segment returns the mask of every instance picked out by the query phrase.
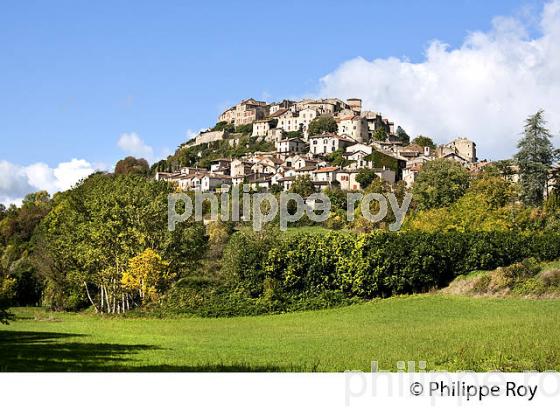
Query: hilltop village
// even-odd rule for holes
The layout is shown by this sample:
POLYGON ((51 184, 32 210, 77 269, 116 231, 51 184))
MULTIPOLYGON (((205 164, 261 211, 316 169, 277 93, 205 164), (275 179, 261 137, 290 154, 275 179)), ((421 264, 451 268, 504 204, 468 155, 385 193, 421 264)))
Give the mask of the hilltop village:
POLYGON ((275 104, 249 98, 219 114, 216 126, 199 134, 181 146, 179 150, 195 150, 202 147, 212 150, 213 144, 225 144, 233 148, 250 141, 270 149, 263 151, 256 150, 237 157, 215 158, 203 168, 196 163, 189 166, 179 164, 170 169, 156 170, 155 179, 173 182, 182 190, 215 191, 235 185, 248 184, 255 190, 288 190, 298 177, 308 176, 317 191, 336 186, 344 190, 361 190, 357 175, 364 170, 370 170, 379 178, 389 183, 402 181, 410 188, 423 164, 436 158, 444 158, 456 161, 468 169, 474 170, 478 167, 475 142, 463 137, 455 139, 446 144, 435 146, 429 138, 421 137, 412 140, 400 126, 395 130, 394 123, 377 112, 362 110, 362 100, 357 98, 343 100, 338 98, 318 99, 306 99, 299 101, 284 100, 275 104))

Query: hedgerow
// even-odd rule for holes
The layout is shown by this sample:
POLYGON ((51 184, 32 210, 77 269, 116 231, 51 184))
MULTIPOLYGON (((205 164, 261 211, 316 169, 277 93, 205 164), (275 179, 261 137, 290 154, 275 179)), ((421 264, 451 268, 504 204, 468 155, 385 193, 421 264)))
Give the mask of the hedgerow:
POLYGON ((455 277, 477 270, 492 270, 500 266, 507 266, 531 257, 541 261, 560 258, 560 233, 531 235, 508 232, 432 233, 413 231, 395 233, 378 231, 374 233, 358 235, 342 231, 333 231, 325 234, 307 233, 284 235, 275 230, 258 232, 243 230, 232 235, 224 252, 223 269, 218 279, 185 278, 172 287, 156 309, 164 313, 185 313, 203 316, 229 316, 254 315, 342 306, 377 297, 424 292, 447 286, 455 277))
POLYGON ((529 257, 534 257, 539 260, 550 260, 560 257, 560 234, 524 234, 505 232, 439 233, 409 232, 396 233, 379 232, 357 236, 340 232, 334 232, 324 235, 302 234, 277 237, 274 242, 263 246, 256 236, 239 232, 228 250, 230 272, 243 288, 250 289, 253 297, 261 296, 264 292, 264 284, 273 281, 276 295, 319 294, 329 291, 341 292, 347 297, 371 298, 428 291, 445 286, 458 275, 481 269, 487 270, 509 265, 529 257))

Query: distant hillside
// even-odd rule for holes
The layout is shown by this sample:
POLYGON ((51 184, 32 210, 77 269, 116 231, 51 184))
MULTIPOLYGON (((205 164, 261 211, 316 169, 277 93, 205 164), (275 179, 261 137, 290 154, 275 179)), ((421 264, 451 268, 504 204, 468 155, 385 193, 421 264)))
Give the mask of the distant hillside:
POLYGON ((274 143, 262 141, 262 138, 251 136, 251 131, 247 130, 250 132, 230 134, 229 139, 214 141, 193 146, 186 143, 180 145, 175 152, 166 159, 153 164, 151 168, 151 173, 160 172, 170 172, 178 169, 182 167, 193 166, 201 168, 208 168, 213 160, 221 158, 238 158, 248 153, 275 151, 274 143))

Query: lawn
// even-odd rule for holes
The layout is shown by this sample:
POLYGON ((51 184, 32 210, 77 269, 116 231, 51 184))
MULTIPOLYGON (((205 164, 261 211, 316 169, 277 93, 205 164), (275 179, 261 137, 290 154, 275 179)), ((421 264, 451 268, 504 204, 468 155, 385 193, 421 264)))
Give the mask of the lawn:
POLYGON ((181 317, 164 319, 99 317, 92 314, 51 313, 41 309, 13 309, 19 320, 0 328, 0 369, 4 371, 232 371, 343 371, 349 369, 369 370, 371 360, 378 360, 382 369, 395 371, 397 361, 427 361, 427 369, 484 371, 496 369, 506 371, 539 370, 560 370, 560 300, 539 300, 478 298, 438 295, 422 295, 385 299, 338 309, 269 316, 211 319, 181 317))

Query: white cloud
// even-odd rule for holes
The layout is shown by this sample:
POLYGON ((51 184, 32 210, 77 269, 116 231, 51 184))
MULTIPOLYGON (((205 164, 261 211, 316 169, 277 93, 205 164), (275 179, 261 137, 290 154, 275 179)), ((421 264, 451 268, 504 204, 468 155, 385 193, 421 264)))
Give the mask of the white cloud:
POLYGON ((200 129, 199 131, 195 131, 191 129, 187 129, 186 134, 185 132, 186 140, 187 141, 188 141, 194 138, 200 134, 202 132, 206 130, 204 129, 200 129))
POLYGON ((432 136, 439 142, 445 142, 457 136, 469 136, 477 142, 480 158, 497 158, 511 156, 515 151, 525 118, 542 107, 551 130, 556 135, 560 130, 560 0, 546 4, 539 19, 539 35, 532 39, 527 34, 530 17, 525 17, 523 21, 509 17, 496 17, 491 32, 475 32, 468 35, 460 47, 453 49, 439 41, 433 41, 427 49, 424 61, 417 63, 398 58, 378 59, 371 61, 358 58, 345 62, 336 70, 321 79, 320 96, 362 97, 365 108, 379 111, 405 128, 410 135, 424 134, 432 136))
POLYGON ((149 163, 153 163, 165 158, 172 153, 169 148, 165 147, 154 150, 154 148, 146 144, 137 133, 133 132, 129 133, 122 133, 117 142, 117 146, 127 154, 136 157, 146 159, 149 163))
POLYGON ((22 197, 26 194, 33 191, 33 188, 30 184, 24 169, 6 161, 0 161, 0 203, 7 205, 12 203, 16 203, 20 202, 22 197))
POLYGON ((12 203, 19 204, 24 196, 29 193, 42 190, 46 190, 51 194, 71 188, 82 179, 99 169, 93 166, 85 160, 81 159, 72 159, 71 161, 59 163, 56 167, 52 168, 44 163, 37 163, 26 166, 17 165, 6 161, 0 161, 0 202, 7 205, 12 203))
POLYGON ((119 138, 117 144, 119 148, 120 148, 127 154, 138 157, 143 157, 146 159, 151 160, 153 156, 153 148, 145 143, 136 133, 132 132, 133 133, 123 133, 119 138))

